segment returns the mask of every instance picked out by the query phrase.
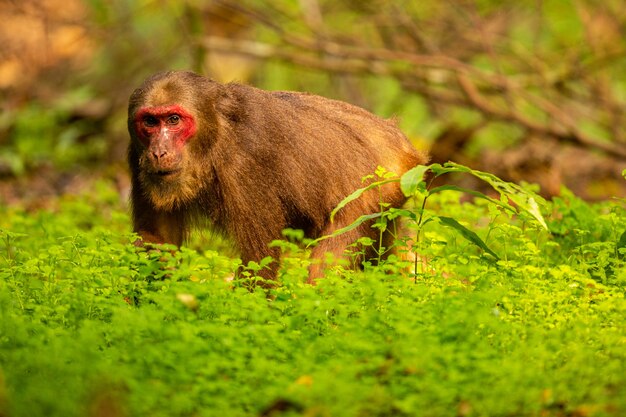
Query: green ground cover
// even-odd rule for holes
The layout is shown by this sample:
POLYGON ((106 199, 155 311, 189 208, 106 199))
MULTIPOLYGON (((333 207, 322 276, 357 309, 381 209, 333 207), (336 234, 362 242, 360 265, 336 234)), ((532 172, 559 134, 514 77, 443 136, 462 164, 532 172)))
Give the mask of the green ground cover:
POLYGON ((210 236, 195 236, 189 247, 174 254, 139 251, 130 244, 129 221, 125 206, 111 186, 100 182, 89 195, 59 198, 50 208, 30 212, 18 207, 0 207, 0 417, 76 416, 626 416, 626 300, 626 212, 623 199, 588 205, 566 192, 543 208, 550 232, 529 219, 508 215, 485 200, 464 203, 459 192, 442 192, 429 198, 427 209, 470 228, 498 257, 499 261, 444 222, 430 221, 421 230, 421 254, 417 277, 399 271, 395 263, 357 273, 336 269, 316 286, 304 285, 307 262, 299 245, 285 243, 281 285, 267 297, 263 290, 250 291, 228 280, 237 265, 210 236))

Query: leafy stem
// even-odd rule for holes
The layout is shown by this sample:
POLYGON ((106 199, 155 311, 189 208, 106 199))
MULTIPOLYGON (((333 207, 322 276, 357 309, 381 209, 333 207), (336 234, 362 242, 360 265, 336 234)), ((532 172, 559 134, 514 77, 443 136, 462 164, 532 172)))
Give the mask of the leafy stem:
MULTIPOLYGON (((406 197, 413 198, 423 195, 419 213, 409 210, 390 210, 385 202, 380 201, 380 211, 375 213, 363 215, 346 227, 337 230, 330 235, 320 237, 315 242, 342 234, 355 228, 368 221, 378 219, 376 224, 379 229, 378 259, 380 262, 383 252, 383 236, 388 220, 400 216, 407 217, 414 221, 417 227, 415 244, 419 244, 421 237, 421 230, 426 223, 435 220, 445 226, 453 229, 464 238, 497 260, 501 259, 476 233, 452 218, 434 214, 425 219, 426 205, 430 196, 445 191, 454 191, 468 194, 476 198, 480 198, 485 200, 502 210, 525 217, 537 223, 547 230, 547 224, 540 210, 546 204, 542 197, 516 184, 504 181, 494 175, 451 162, 443 164, 419 165, 408 171, 399 178, 393 174, 379 167, 375 173, 381 180, 375 181, 355 191, 341 201, 331 214, 331 222, 338 212, 349 203, 361 197, 366 191, 377 188, 382 201, 382 185, 399 182, 401 190, 406 197), (488 184, 500 195, 499 200, 478 191, 449 184, 432 188, 435 179, 443 175, 451 173, 459 173, 473 176, 488 184), (425 178, 428 172, 432 174, 427 182, 425 178)), ((416 272, 418 260, 417 256, 414 262, 416 272)))

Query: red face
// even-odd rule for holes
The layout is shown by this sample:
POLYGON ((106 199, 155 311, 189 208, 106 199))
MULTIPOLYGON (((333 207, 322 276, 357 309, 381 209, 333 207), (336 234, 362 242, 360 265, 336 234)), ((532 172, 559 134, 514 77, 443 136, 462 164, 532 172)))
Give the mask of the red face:
POLYGON ((196 125, 193 116, 179 105, 170 105, 168 106, 144 107, 139 109, 135 116, 135 129, 141 142, 147 147, 151 146, 154 140, 158 140, 160 136, 165 135, 173 139, 176 145, 181 146, 196 132, 196 125))
POLYGON ((138 138, 146 148, 146 156, 149 162, 149 172, 161 175, 169 175, 179 171, 182 161, 182 148, 189 139, 195 135, 197 128, 193 116, 182 107, 178 105, 169 105, 167 106, 143 107, 136 112, 134 120, 134 127, 138 138))

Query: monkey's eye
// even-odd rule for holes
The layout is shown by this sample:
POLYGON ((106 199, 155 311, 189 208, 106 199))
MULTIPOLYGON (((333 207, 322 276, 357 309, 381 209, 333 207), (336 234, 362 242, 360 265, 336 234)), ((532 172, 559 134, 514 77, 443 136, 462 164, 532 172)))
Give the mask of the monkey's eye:
POLYGON ((158 121, 156 117, 152 116, 146 116, 143 120, 144 125, 147 127, 153 127, 157 125, 158 123, 158 121))
POLYGON ((180 121, 180 116, 176 114, 173 115, 172 115, 167 119, 167 123, 171 125, 175 125, 179 123, 180 121))

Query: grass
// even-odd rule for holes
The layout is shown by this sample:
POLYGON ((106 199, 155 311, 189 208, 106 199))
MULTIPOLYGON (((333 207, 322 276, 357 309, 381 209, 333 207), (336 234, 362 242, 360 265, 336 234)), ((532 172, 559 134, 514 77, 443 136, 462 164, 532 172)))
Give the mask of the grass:
POLYGON ((590 205, 567 193, 550 203, 546 215, 550 233, 532 221, 503 213, 488 202, 462 203, 457 192, 442 192, 429 197, 428 210, 453 219, 473 231, 497 254, 499 261, 449 227, 432 220, 421 229, 421 252, 425 261, 416 278, 371 267, 360 273, 334 269, 315 287, 304 284, 307 263, 298 244, 286 243, 280 285, 269 299, 261 289, 251 292, 228 280, 238 262, 222 254, 221 247, 200 236, 176 254, 139 251, 132 246, 127 211, 112 187, 102 182, 88 195, 60 198, 51 209, 29 212, 13 206, 0 209, 0 417, 75 416, 618 416, 626 415, 626 300, 626 212, 623 199, 590 205))

